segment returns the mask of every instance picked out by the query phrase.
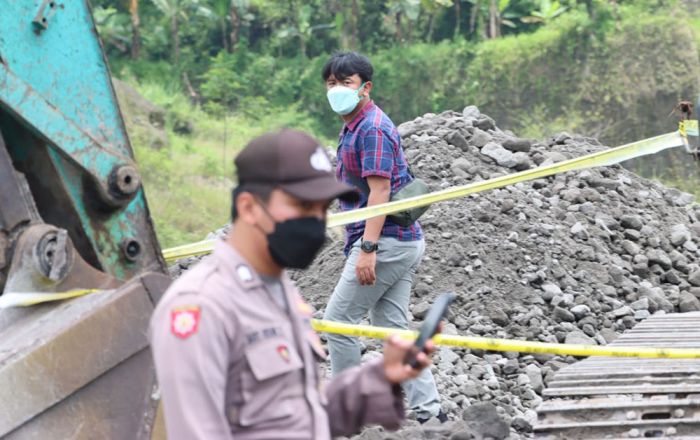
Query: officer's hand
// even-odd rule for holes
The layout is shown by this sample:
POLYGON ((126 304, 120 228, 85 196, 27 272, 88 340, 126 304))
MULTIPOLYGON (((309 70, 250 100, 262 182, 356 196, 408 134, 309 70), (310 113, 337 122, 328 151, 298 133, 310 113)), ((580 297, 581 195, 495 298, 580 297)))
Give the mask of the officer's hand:
POLYGON ((356 263, 355 271, 356 269, 356 275, 360 285, 374 285, 376 278, 375 270, 376 262, 376 252, 368 253, 361 250, 356 263))
POLYGON ((384 368, 387 379, 395 385, 410 379, 416 378, 424 368, 428 367, 431 363, 430 355, 434 352, 435 347, 431 339, 426 345, 426 350, 428 354, 421 352, 417 353, 415 357, 418 363, 418 367, 414 368, 404 362, 408 355, 412 350, 416 350, 413 341, 404 340, 395 335, 391 335, 386 341, 384 347, 384 368))

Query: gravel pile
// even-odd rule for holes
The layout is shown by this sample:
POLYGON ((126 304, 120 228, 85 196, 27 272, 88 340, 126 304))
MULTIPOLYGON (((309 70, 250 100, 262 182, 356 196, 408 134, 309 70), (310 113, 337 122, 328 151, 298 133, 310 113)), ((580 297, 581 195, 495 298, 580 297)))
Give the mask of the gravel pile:
MULTIPOLYGON (((449 290, 459 295, 449 314, 445 333, 566 343, 609 344, 620 333, 653 314, 700 310, 700 266, 697 262, 700 227, 700 211, 690 195, 642 178, 618 166, 566 173, 435 205, 421 219, 427 242, 426 254, 416 276, 410 310, 417 327, 436 295, 449 290)), ((357 439, 529 439, 543 389, 556 371, 577 359, 568 357, 440 348, 434 359, 434 374, 451 422, 440 426, 435 419, 422 427, 412 420, 398 433, 387 433, 376 427, 365 430, 357 439)), ((429 183, 435 190, 483 180, 576 157, 606 148, 593 139, 561 133, 543 141, 524 140, 496 127, 495 121, 471 105, 461 113, 428 114, 399 126, 407 156, 416 175, 429 183)), ((318 311, 319 318, 343 268, 342 234, 333 231, 330 242, 309 270, 292 274, 305 297, 318 311)), ((381 351, 381 341, 365 340, 367 358, 381 351)), ((192 262, 184 261, 172 269, 175 275, 192 262)))

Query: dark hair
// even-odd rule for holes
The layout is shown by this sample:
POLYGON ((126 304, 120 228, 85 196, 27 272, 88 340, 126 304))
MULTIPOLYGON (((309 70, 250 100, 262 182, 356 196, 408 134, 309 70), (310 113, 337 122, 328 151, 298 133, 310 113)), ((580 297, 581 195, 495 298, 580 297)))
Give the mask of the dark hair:
POLYGON ((256 196, 264 202, 267 203, 274 188, 273 186, 269 185, 240 184, 232 190, 231 217, 232 221, 235 221, 237 217, 236 200, 238 196, 243 192, 248 192, 256 196))
POLYGON ((325 82, 332 74, 337 80, 342 80, 356 74, 358 74, 363 82, 371 81, 373 74, 373 66, 367 57, 356 52, 352 51, 335 52, 331 58, 327 61, 322 70, 322 77, 325 82))

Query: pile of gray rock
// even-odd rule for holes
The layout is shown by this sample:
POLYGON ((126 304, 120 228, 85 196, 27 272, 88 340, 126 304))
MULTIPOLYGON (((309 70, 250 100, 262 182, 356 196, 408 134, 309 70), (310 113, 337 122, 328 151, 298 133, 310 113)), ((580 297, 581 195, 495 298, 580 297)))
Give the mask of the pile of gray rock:
MULTIPOLYGON (((564 343, 607 344, 619 334, 652 314, 700 310, 700 265, 698 261, 700 237, 700 211, 690 195, 640 177, 617 165, 566 173, 435 205, 421 219, 427 242, 427 252, 415 278, 411 312, 417 326, 439 292, 456 291, 458 298, 450 313, 445 333, 564 343)), ((557 370, 577 359, 568 357, 440 348, 435 358, 434 371, 445 409, 455 422, 419 427, 415 421, 397 433, 386 433, 375 427, 357 437, 362 439, 435 438, 530 438, 543 388, 557 370), (503 423, 493 433, 482 430, 472 411, 491 412, 503 423)), ((524 140, 498 128, 493 120, 472 106, 459 113, 428 114, 399 126, 406 154, 416 175, 427 181, 435 190, 475 182, 600 151, 605 148, 593 139, 561 133, 542 141, 524 140)), ((334 238, 308 271, 294 274, 302 292, 321 314, 344 265, 341 240, 334 238)), ((381 350, 381 341, 365 340, 368 357, 381 350)))
MULTIPOLYGON (((700 207, 694 204, 692 196, 638 176, 617 165, 561 174, 434 205, 421 220, 427 240, 427 252, 415 278, 410 310, 417 328, 437 294, 451 290, 459 295, 448 316, 445 333, 560 343, 606 344, 638 322, 654 314, 700 310, 700 265, 698 261, 700 237, 700 207)), ((502 353, 441 347, 434 358, 434 372, 443 404, 452 421, 440 426, 436 419, 423 426, 411 420, 399 431, 391 434, 376 427, 365 430, 357 439, 530 439, 543 389, 556 371, 577 359, 570 357, 535 354, 502 353)), ((496 126, 495 121, 471 105, 461 113, 428 114, 399 126, 405 151, 414 172, 436 190, 480 181, 531 168, 551 164, 605 149, 596 140, 562 133, 541 141, 522 139, 496 126)), ((292 273, 305 297, 316 309, 320 318, 344 265, 341 230, 331 231, 329 243, 308 271, 292 273)), ((366 357, 377 356, 383 342, 365 339, 366 357)), ((175 277, 195 260, 189 258, 170 269, 175 277)))

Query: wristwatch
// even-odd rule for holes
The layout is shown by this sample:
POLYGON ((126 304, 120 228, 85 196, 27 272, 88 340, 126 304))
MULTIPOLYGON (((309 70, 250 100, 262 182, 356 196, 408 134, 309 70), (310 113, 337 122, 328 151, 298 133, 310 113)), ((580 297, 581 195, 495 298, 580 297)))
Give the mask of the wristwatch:
POLYGON ((372 253, 378 250, 378 243, 363 239, 360 246, 362 251, 368 253, 372 253))

